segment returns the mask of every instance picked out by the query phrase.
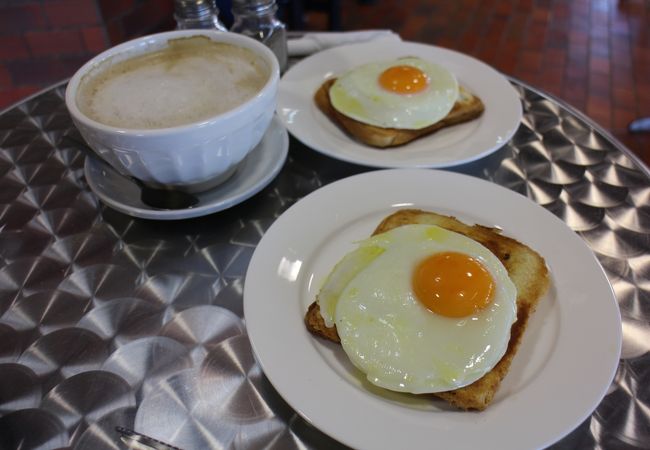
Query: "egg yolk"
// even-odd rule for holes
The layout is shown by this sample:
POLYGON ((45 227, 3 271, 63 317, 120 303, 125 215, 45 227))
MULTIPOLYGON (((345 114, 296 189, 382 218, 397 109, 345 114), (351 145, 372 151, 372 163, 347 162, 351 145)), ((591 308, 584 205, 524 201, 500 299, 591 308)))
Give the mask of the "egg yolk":
POLYGON ((419 69, 415 67, 407 65, 399 65, 390 67, 382 72, 379 77, 379 83, 382 88, 400 94, 410 94, 419 92, 426 89, 429 80, 426 74, 419 69))
POLYGON ((443 252, 429 256, 418 264, 412 278, 412 284, 415 295, 421 303, 434 313, 449 317, 464 317, 484 309, 491 303, 495 284, 493 278, 484 266, 476 259, 468 255, 456 252, 443 252))

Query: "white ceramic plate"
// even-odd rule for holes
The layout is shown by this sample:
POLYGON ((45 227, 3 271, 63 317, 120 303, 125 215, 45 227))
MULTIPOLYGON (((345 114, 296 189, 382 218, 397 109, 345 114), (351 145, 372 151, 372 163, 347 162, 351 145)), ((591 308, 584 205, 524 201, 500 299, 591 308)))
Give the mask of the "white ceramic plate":
POLYGON ((315 191, 288 209, 267 231, 255 251, 247 273, 244 294, 244 313, 253 349, 267 377, 288 403, 319 429, 353 448, 390 449, 409 447, 464 448, 530 449, 544 447, 563 437, 589 416, 609 388, 618 363, 621 343, 621 317, 611 286, 592 252, 579 237, 551 213, 517 193, 478 178, 441 171, 406 169, 371 172, 340 180, 315 191), (531 319, 520 349, 493 403, 484 412, 463 412, 452 409, 439 400, 391 392, 373 387, 352 367, 341 348, 312 336, 304 327, 303 316, 332 266, 361 239, 368 236, 383 217, 402 207, 414 207, 454 215, 466 222, 500 227, 509 235, 536 249, 546 260, 552 275, 552 287, 531 319))
POLYGON ((279 85, 277 112, 290 133, 306 145, 334 158, 371 167, 388 168, 442 168, 470 162, 483 157, 502 147, 518 129, 522 115, 521 103, 517 93, 504 76, 488 65, 469 56, 450 50, 423 44, 389 40, 336 47, 313 55, 297 63, 283 76, 279 85), (313 95, 323 81, 366 62, 391 59, 405 56, 418 56, 443 65, 456 75, 459 82, 482 99, 486 108, 484 114, 477 120, 444 129, 400 147, 387 150, 381 150, 361 144, 347 135, 326 117, 314 104, 313 95))
POLYGON ((92 191, 107 205, 121 212, 135 217, 160 220, 176 220, 202 216, 224 210, 244 201, 260 191, 272 181, 281 169, 287 156, 289 143, 287 132, 275 116, 262 140, 247 156, 231 177, 223 183, 214 188, 198 194, 199 203, 191 208, 175 210, 160 210, 149 207, 141 201, 139 188, 130 180, 122 176, 113 170, 107 170, 104 165, 86 157, 84 169, 86 179, 92 191))

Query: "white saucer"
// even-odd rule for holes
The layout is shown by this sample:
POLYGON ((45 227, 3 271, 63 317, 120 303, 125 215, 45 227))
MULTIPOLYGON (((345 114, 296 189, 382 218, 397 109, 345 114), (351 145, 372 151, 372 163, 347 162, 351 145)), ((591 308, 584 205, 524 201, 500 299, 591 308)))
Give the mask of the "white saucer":
POLYGON ((260 191, 272 181, 282 168, 288 153, 289 140, 287 132, 275 116, 262 140, 248 155, 231 178, 214 188, 198 194, 199 203, 191 208, 175 210, 161 210, 149 207, 140 200, 140 190, 133 182, 112 170, 107 170, 101 163, 86 157, 84 169, 86 179, 92 191, 109 207, 135 217, 162 220, 176 220, 201 216, 224 210, 244 201, 260 191))

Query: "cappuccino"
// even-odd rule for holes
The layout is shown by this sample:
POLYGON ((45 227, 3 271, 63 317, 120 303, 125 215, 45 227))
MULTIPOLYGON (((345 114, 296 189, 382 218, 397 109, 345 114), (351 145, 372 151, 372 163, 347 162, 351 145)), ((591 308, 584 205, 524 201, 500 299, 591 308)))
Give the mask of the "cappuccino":
POLYGON ((97 122, 114 127, 133 129, 158 129, 184 125, 202 121, 235 108, 255 96, 269 80, 270 69, 249 49, 226 43, 215 42, 202 36, 169 40, 166 48, 117 62, 106 61, 90 72, 82 79, 76 98, 76 103, 81 112, 97 122))

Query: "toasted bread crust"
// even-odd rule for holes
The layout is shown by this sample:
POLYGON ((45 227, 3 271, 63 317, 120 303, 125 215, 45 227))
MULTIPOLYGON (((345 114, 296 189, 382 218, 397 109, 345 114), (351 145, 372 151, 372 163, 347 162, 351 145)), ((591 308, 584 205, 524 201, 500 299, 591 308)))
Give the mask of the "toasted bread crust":
POLYGON ((481 116, 485 108, 480 98, 461 87, 459 99, 446 117, 432 125, 418 130, 410 129, 383 128, 363 123, 342 114, 333 107, 330 101, 329 90, 336 78, 325 81, 315 93, 314 98, 315 103, 322 112, 347 133, 362 143, 379 148, 387 148, 403 145, 420 137, 431 134, 443 128, 470 121, 481 116))
MULTIPOLYGON (((418 223, 436 225, 466 235, 490 249, 504 265, 517 289, 517 321, 511 326, 511 335, 506 353, 493 369, 477 381, 465 387, 450 391, 432 394, 445 400, 456 407, 467 410, 483 410, 489 405, 508 371, 513 358, 517 352, 529 319, 533 313, 539 301, 547 291, 549 284, 549 275, 544 259, 536 252, 525 245, 511 238, 501 235, 498 229, 477 225, 470 226, 459 221, 454 217, 418 210, 406 209, 394 213, 387 217, 378 225, 372 235, 382 233, 402 225, 418 223)), ((341 343, 335 327, 326 327, 319 310, 318 303, 314 302, 310 306, 305 317, 305 322, 309 332, 337 343, 341 343)))
POLYGON ((320 312, 319 305, 315 300, 309 307, 304 319, 307 329, 311 332, 321 337, 332 341, 336 343, 340 343, 340 339, 335 326, 328 328, 325 324, 320 312))

